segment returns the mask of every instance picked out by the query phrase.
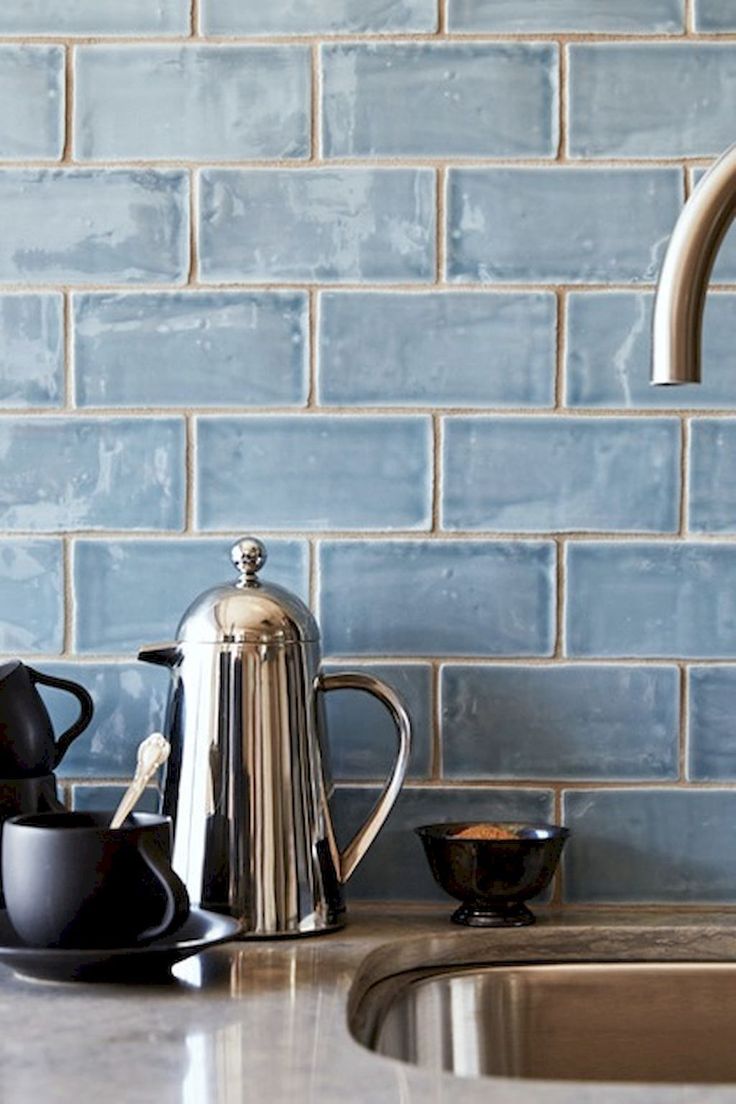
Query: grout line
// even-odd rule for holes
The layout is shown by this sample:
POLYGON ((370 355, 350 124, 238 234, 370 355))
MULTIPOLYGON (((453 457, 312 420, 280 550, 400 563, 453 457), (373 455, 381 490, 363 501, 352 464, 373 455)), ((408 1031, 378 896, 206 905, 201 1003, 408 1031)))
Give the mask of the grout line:
MULTIPOLYGON (((258 532, 264 539, 284 541, 307 540, 319 537, 334 544, 349 544, 357 542, 379 542, 385 545, 402 543, 528 544, 553 543, 563 539, 577 544, 660 545, 664 547, 678 543, 680 534, 673 532, 622 532, 614 531, 594 533, 582 531, 556 532, 539 531, 441 530, 434 532, 429 528, 395 529, 273 529, 258 525, 258 532)), ((15 529, 3 531, 3 541, 52 540, 68 535, 80 539, 92 539, 99 542, 138 542, 169 541, 190 536, 214 541, 234 539, 240 531, 232 527, 197 530, 190 533, 177 528, 163 529, 128 529, 96 528, 61 530, 15 529)), ((692 547, 711 547, 736 548, 736 532, 725 534, 687 534, 687 543, 692 547)), ((189 416, 196 419, 196 412, 189 416)))
MULTIPOLYGON (((696 34, 695 25, 694 0, 684 0, 684 12, 685 38, 693 37, 696 34)), ((722 37, 719 35, 719 39, 722 37)))
POLYGON ((319 622, 319 608, 321 596, 321 584, 318 541, 310 539, 307 546, 308 552, 308 589, 309 605, 319 622))
MULTIPOLYGON (((541 156, 487 155, 430 155, 366 154, 324 158, 320 153, 315 160, 336 169, 388 171, 400 169, 464 168, 521 170, 536 169, 560 173, 570 170, 593 173, 637 169, 644 174, 666 169, 709 168, 718 154, 714 152, 709 154, 652 157, 618 156, 561 159, 555 154, 541 156)), ((234 160, 213 158, 197 159, 177 157, 126 157, 115 160, 108 158, 71 158, 65 168, 72 170, 103 170, 127 172, 143 169, 161 173, 184 169, 213 169, 227 171, 269 172, 276 169, 307 173, 314 166, 313 157, 284 157, 280 158, 254 157, 234 160)), ((33 157, 21 160, 16 158, 0 159, 0 170, 59 168, 59 158, 33 157)))
MULTIPOLYGON (((310 410, 318 408, 318 370, 319 313, 320 309, 319 298, 315 289, 311 288, 308 291, 308 387, 306 405, 305 409, 310 410)), ((323 408, 323 412, 331 408, 323 408)))
POLYGON ((564 540, 557 539, 556 544, 556 553, 555 578, 556 582, 555 593, 555 642, 553 658, 559 659, 564 657, 565 642, 564 638, 566 595, 566 576, 565 572, 566 544, 564 540))
MULTIPOLYGON (((340 419, 363 419, 380 416, 389 419, 428 417, 434 414, 443 418, 462 417, 479 421, 492 421, 513 419, 523 416, 530 421, 542 421, 558 414, 558 420, 648 420, 686 417, 692 420, 736 420, 736 407, 616 407, 538 406, 528 407, 524 406, 378 405, 361 405, 325 404, 308 408, 302 400, 286 405, 172 405, 108 406, 94 405, 74 406, 74 413, 91 421, 113 418, 150 418, 175 419, 191 413, 213 418, 227 417, 238 418, 281 416, 327 415, 340 419)), ((0 407, 0 419, 37 416, 51 421, 68 417, 69 411, 62 406, 0 407)))
POLYGON ((191 534, 195 532, 196 518, 196 476, 195 453, 196 446, 194 420, 193 416, 186 416, 185 422, 185 534, 191 534))
MULTIPOLYGON (((75 398, 75 375, 73 334, 74 330, 71 294, 66 290, 63 294, 62 312, 63 336, 63 407, 64 413, 70 413, 74 410, 75 398)), ((24 417, 30 412, 26 409, 15 411, 20 415, 24 417)), ((49 408, 42 408, 47 414, 49 408)))
POLYGON ((437 168, 435 176, 436 200, 435 215, 436 219, 435 236, 435 284, 442 285, 446 282, 446 266, 447 244, 446 215, 447 181, 447 170, 443 168, 437 168))
POLYGON ((73 580, 73 563, 74 547, 72 538, 65 535, 62 539, 62 576, 63 598, 63 633, 62 656, 73 655, 74 645, 74 632, 75 604, 73 580))
POLYGON ((683 537, 689 536, 688 530, 689 524, 689 492, 691 437, 690 421, 684 416, 681 420, 680 467, 680 482, 681 480, 679 507, 679 535, 683 537))
POLYGON ((448 6, 449 0, 438 0, 438 10, 437 35, 444 37, 448 35, 448 6))
MULTIPOLYGON (((688 45, 686 38, 695 36, 702 45, 717 45, 736 41, 736 31, 701 32, 679 31, 671 33, 654 32, 586 31, 524 31, 508 32, 473 30, 463 31, 446 29, 445 37, 458 43, 505 44, 511 42, 529 43, 565 41, 592 44, 617 42, 647 45, 688 45)), ((355 31, 336 33, 325 31, 298 34, 238 34, 208 33, 205 41, 221 46, 240 45, 254 47, 276 45, 289 46, 310 45, 322 42, 404 44, 437 42, 438 29, 424 31, 370 32, 355 31)), ((61 44, 91 46, 166 45, 174 47, 191 44, 191 19, 186 32, 167 34, 86 34, 21 32, 0 34, 0 44, 18 45, 26 40, 33 44, 61 44)), ((692 10, 691 0, 685 0, 687 10, 692 10)))
POLYGON ((436 781, 441 780, 443 775, 443 736, 441 706, 441 659, 431 663, 431 678, 430 701, 431 709, 430 736, 431 740, 430 757, 430 778, 436 781))
POLYGON ((192 38, 196 38, 200 36, 199 8, 199 0, 191 0, 190 13, 190 35, 192 38))
MULTIPOLYGON (((404 783, 404 789, 415 790, 489 790, 549 791, 553 796, 558 787, 563 797, 566 793, 595 790, 600 791, 633 792, 640 791, 681 791, 682 787, 677 779, 603 779, 596 777, 572 780, 561 778, 518 778, 506 776, 502 778, 477 779, 473 778, 412 779, 404 783)), ((701 781, 689 783, 688 791, 703 792, 721 792, 736 793, 736 781, 701 781)), ((380 788, 382 779, 364 778, 341 778, 336 781, 336 788, 352 788, 369 789, 380 788)))
POLYGON ((567 292, 561 289, 556 292, 555 354, 554 405, 554 411, 561 411, 565 400, 566 356, 567 306, 567 292))
POLYGON ((322 150, 321 118, 322 112, 322 93, 321 58, 319 45, 312 45, 310 52, 310 148, 309 164, 320 163, 322 150))
POLYGON ((432 415, 432 451, 431 504, 431 532, 436 534, 441 532, 442 514, 442 462, 443 440, 443 426, 442 419, 436 415, 432 415))
POLYGON ((558 44, 559 64, 558 95, 559 99, 558 112, 558 148, 556 162, 564 165, 568 160, 569 154, 568 146, 569 106, 568 94, 569 76, 569 61, 568 48, 566 42, 562 41, 558 44))
POLYGON ((61 163, 70 163, 73 159, 73 126, 74 104, 74 49, 73 45, 66 45, 64 53, 64 140, 61 158, 61 163))
POLYGON ((686 664, 679 664, 679 707, 678 750, 678 763, 679 779, 683 784, 688 784, 688 741, 689 719, 689 682, 686 664))
POLYGON ((198 218, 199 196, 199 176, 198 171, 189 171, 189 198, 188 207, 189 229, 189 262, 186 285, 191 287, 197 280, 199 256, 198 229, 199 225, 198 218))

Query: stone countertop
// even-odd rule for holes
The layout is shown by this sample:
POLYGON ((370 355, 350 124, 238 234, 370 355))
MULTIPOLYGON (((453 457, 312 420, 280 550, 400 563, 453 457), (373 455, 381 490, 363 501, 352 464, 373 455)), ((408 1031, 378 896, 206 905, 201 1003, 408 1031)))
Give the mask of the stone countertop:
POLYGON ((297 1102, 305 1104, 453 1104, 643 1104, 736 1104, 736 1087, 610 1085, 515 1080, 500 1078, 465 1079, 428 1072, 370 1053, 351 1038, 346 1012, 373 983, 400 971, 498 961, 545 959, 736 959, 736 913, 600 910, 558 912, 540 909, 536 927, 486 932, 451 928, 448 907, 352 906, 346 930, 325 937, 286 941, 230 943, 177 966, 171 983, 157 986, 80 984, 54 985, 19 980, 6 967, 0 967, 0 1099, 3 1104, 77 1104, 81 1101, 121 1104, 238 1104, 244 1101, 297 1102))

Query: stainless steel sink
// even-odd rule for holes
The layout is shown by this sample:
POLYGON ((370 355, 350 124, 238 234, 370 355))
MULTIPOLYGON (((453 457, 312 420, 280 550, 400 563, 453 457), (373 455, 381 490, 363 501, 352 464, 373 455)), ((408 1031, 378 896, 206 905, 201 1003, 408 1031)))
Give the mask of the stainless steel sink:
POLYGON ((508 964, 435 973, 416 971, 381 981, 365 994, 361 1016, 361 1041, 379 1053, 429 1069, 450 1071, 463 1076, 495 1075, 509 1077, 575 1080, 701 1083, 736 1082, 736 962, 613 962, 603 963, 508 964))

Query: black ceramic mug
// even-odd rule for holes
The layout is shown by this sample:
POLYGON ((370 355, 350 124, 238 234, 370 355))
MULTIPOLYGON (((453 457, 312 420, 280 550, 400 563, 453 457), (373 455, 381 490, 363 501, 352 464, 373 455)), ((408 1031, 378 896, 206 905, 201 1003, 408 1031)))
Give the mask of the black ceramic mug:
POLYGON ((16 932, 26 944, 39 947, 120 948, 145 943, 173 932, 188 916, 189 902, 186 889, 171 867, 171 821, 166 817, 142 813, 132 814, 121 828, 111 830, 109 812, 31 814, 12 818, 5 824, 2 845, 2 878, 8 916, 16 932))

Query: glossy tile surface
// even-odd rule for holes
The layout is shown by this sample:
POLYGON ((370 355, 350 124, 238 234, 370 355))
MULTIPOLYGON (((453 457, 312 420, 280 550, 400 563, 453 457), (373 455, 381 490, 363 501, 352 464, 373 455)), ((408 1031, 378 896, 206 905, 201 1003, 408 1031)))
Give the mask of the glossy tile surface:
POLYGON ((448 175, 448 275, 452 281, 511 282, 559 281, 600 283, 653 281, 658 273, 668 238, 682 203, 682 176, 677 169, 566 168, 452 168, 448 175))
POLYGON ((710 293, 706 300, 703 334, 703 383, 696 387, 652 387, 650 383, 652 292, 573 292, 567 298, 568 334, 566 360, 565 403, 571 406, 592 407, 683 408, 732 407, 736 405, 736 355, 733 338, 736 327, 736 297, 727 293, 710 293))
MULTIPOLYGON (((133 661, 128 663, 87 664, 70 662, 58 663, 43 662, 40 666, 44 673, 79 683, 92 695, 95 715, 90 725, 72 744, 57 771, 59 777, 74 777, 132 778, 135 771, 137 747, 145 734, 162 729, 170 675, 163 669, 133 661)), ((61 690, 38 686, 47 707, 57 737, 74 723, 79 713, 78 701, 69 693, 61 690)))
POLYGON ((6 529, 55 531, 89 529, 179 529, 184 523, 184 425, 181 419, 152 418, 144 422, 130 418, 90 419, 65 417, 28 420, 10 417, 0 420, 0 448, 5 474, 0 491, 0 525, 6 529))
POLYGON ((694 20, 696 30, 702 33, 736 32, 736 10, 731 0, 694 0, 694 20))
POLYGON ((0 407, 57 406, 63 402, 63 299, 60 293, 35 294, 12 294, 0 295, 0 407))
POLYGON ((197 472, 196 513, 198 526, 203 529, 254 528, 259 529, 428 529, 431 521, 431 420, 420 416, 364 417, 317 416, 203 417, 197 419, 197 472), (231 491, 233 479, 239 486, 237 497, 231 491), (223 472, 228 471, 229 479, 223 482, 223 472))
POLYGON ((182 171, 124 170, 29 170, 8 169, 0 171, 0 281, 25 284, 66 283, 141 283, 165 280, 182 283, 188 266, 188 234, 186 225, 187 177, 182 171))
MULTIPOLYGON (((130 657, 141 645, 172 640, 179 621, 190 604, 204 590, 236 577, 228 551, 237 538, 236 533, 232 538, 104 541, 81 539, 75 542, 73 575, 76 595, 74 633, 75 651, 82 653, 125 653, 130 657)), ((264 570, 264 577, 296 591, 304 599, 307 594, 307 573, 306 550, 300 542, 268 539, 268 565, 264 570)))
POLYGON ((717 658, 736 656, 736 546, 716 543, 651 543, 634 541, 622 543, 570 544, 567 551, 568 589, 566 620, 566 655, 717 658))
POLYGON ((598 420, 554 417, 533 418, 509 417, 490 418, 472 417, 446 418, 443 423, 443 487, 442 524, 445 529, 510 531, 677 531, 679 515, 679 421, 673 418, 598 420))
POLYGON ((433 293, 327 292, 320 296, 318 395, 321 404, 464 406, 551 406, 554 400, 556 302, 552 294, 433 293))
POLYGON ((320 547, 320 615, 325 651, 329 654, 358 655, 548 655, 552 651, 554 632, 554 545, 550 542, 486 542, 396 541, 377 543, 355 541, 325 542, 320 547))
POLYGON ((102 3, 98 0, 66 0, 62 5, 56 0, 4 0, 0 10, 0 33, 8 35, 49 34, 88 35, 147 34, 188 34, 190 5, 187 0, 167 0, 163 3, 146 0, 118 0, 113 4, 102 3))
POLYGON ((736 462, 736 419, 692 419, 690 424, 691 444, 691 458, 689 478, 689 512, 688 523, 691 531, 699 533, 736 533, 736 482, 734 478, 734 466, 736 462))
POLYGON ((425 282, 432 278, 434 266, 434 175, 430 170, 337 168, 301 170, 202 170, 201 179, 200 230, 200 273, 205 280, 226 282, 276 280, 291 282, 317 280, 329 283, 355 280, 425 282))
MULTIPOLYGON (((580 32, 649 33, 676 34, 682 32, 684 23, 684 0, 616 0, 615 4, 607 0, 525 0, 521 3, 517 0, 448 0, 448 20, 450 31, 515 33, 544 32, 580 32)), ((703 0, 707 4, 729 4, 731 0, 703 0)))
POLYGON ((697 666, 688 669, 689 710, 688 727, 688 778, 697 781, 732 781, 736 779, 736 732, 733 721, 736 698, 736 668, 724 666, 697 666))
POLYGON ((324 152, 327 157, 374 155, 443 155, 529 157, 554 157, 557 143, 557 50, 552 44, 445 44, 339 45, 322 47, 322 95, 324 118, 324 152))
POLYGON ((304 158, 309 153, 310 107, 309 50, 305 47, 217 45, 191 46, 163 45, 79 47, 75 56, 75 153, 81 160, 182 159, 234 161, 255 158, 304 158), (176 126, 171 123, 183 112, 176 126))
POLYGON ((7 653, 60 652, 63 645, 64 627, 62 545, 60 540, 5 540, 0 542, 0 650, 7 653))
POLYGON ((302 292, 195 291, 178 293, 78 294, 73 299, 75 400, 81 406, 138 406, 303 405, 307 394, 307 296, 302 292))
POLYGON ((583 664, 540 667, 445 665, 442 670, 443 777, 457 779, 641 779, 677 779, 678 770, 679 677, 676 667, 595 666, 583 664))
POLYGON ((736 44, 626 44, 575 44, 569 47, 570 83, 570 150, 573 157, 628 157, 641 158, 715 155, 732 141, 732 118, 729 106, 736 94, 736 44))
POLYGON ((54 159, 61 157, 64 143, 64 52, 61 47, 41 45, 28 46, 2 45, 0 49, 0 160, 45 158, 54 159))
MULTIPOLYGON (((387 777, 396 756, 397 748, 396 728, 385 706, 370 694, 355 690, 329 691, 324 697, 330 752, 330 765, 333 778, 337 780, 382 780, 387 777)), ((338 673, 355 670, 373 675, 382 680, 402 698, 410 717, 412 728, 411 751, 407 778, 426 778, 430 775, 433 737, 431 669, 428 664, 385 664, 348 666, 329 665, 327 671, 338 673)))
POLYGON ((317 7, 306 6, 302 0, 273 0, 267 5, 244 3, 239 0, 202 0, 202 24, 205 32, 217 34, 245 34, 252 35, 361 32, 382 33, 409 31, 433 32, 437 26, 436 0, 355 0, 321 0, 317 7))
MULTIPOLYGON (((452 902, 434 882, 420 841, 412 829, 423 824, 456 820, 489 820, 520 819, 543 821, 551 820, 553 804, 551 792, 541 789, 474 788, 424 789, 405 787, 387 823, 350 881, 351 893, 361 899, 406 900, 442 900, 451 911, 452 902)), ((344 846, 366 817, 378 795, 378 789, 339 787, 332 802, 339 842, 344 846)))
POLYGON ((736 792, 721 790, 674 789, 579 791, 564 794, 564 819, 573 831, 563 858, 564 876, 564 900, 572 902, 659 902, 664 903, 733 902, 736 898, 736 792))

